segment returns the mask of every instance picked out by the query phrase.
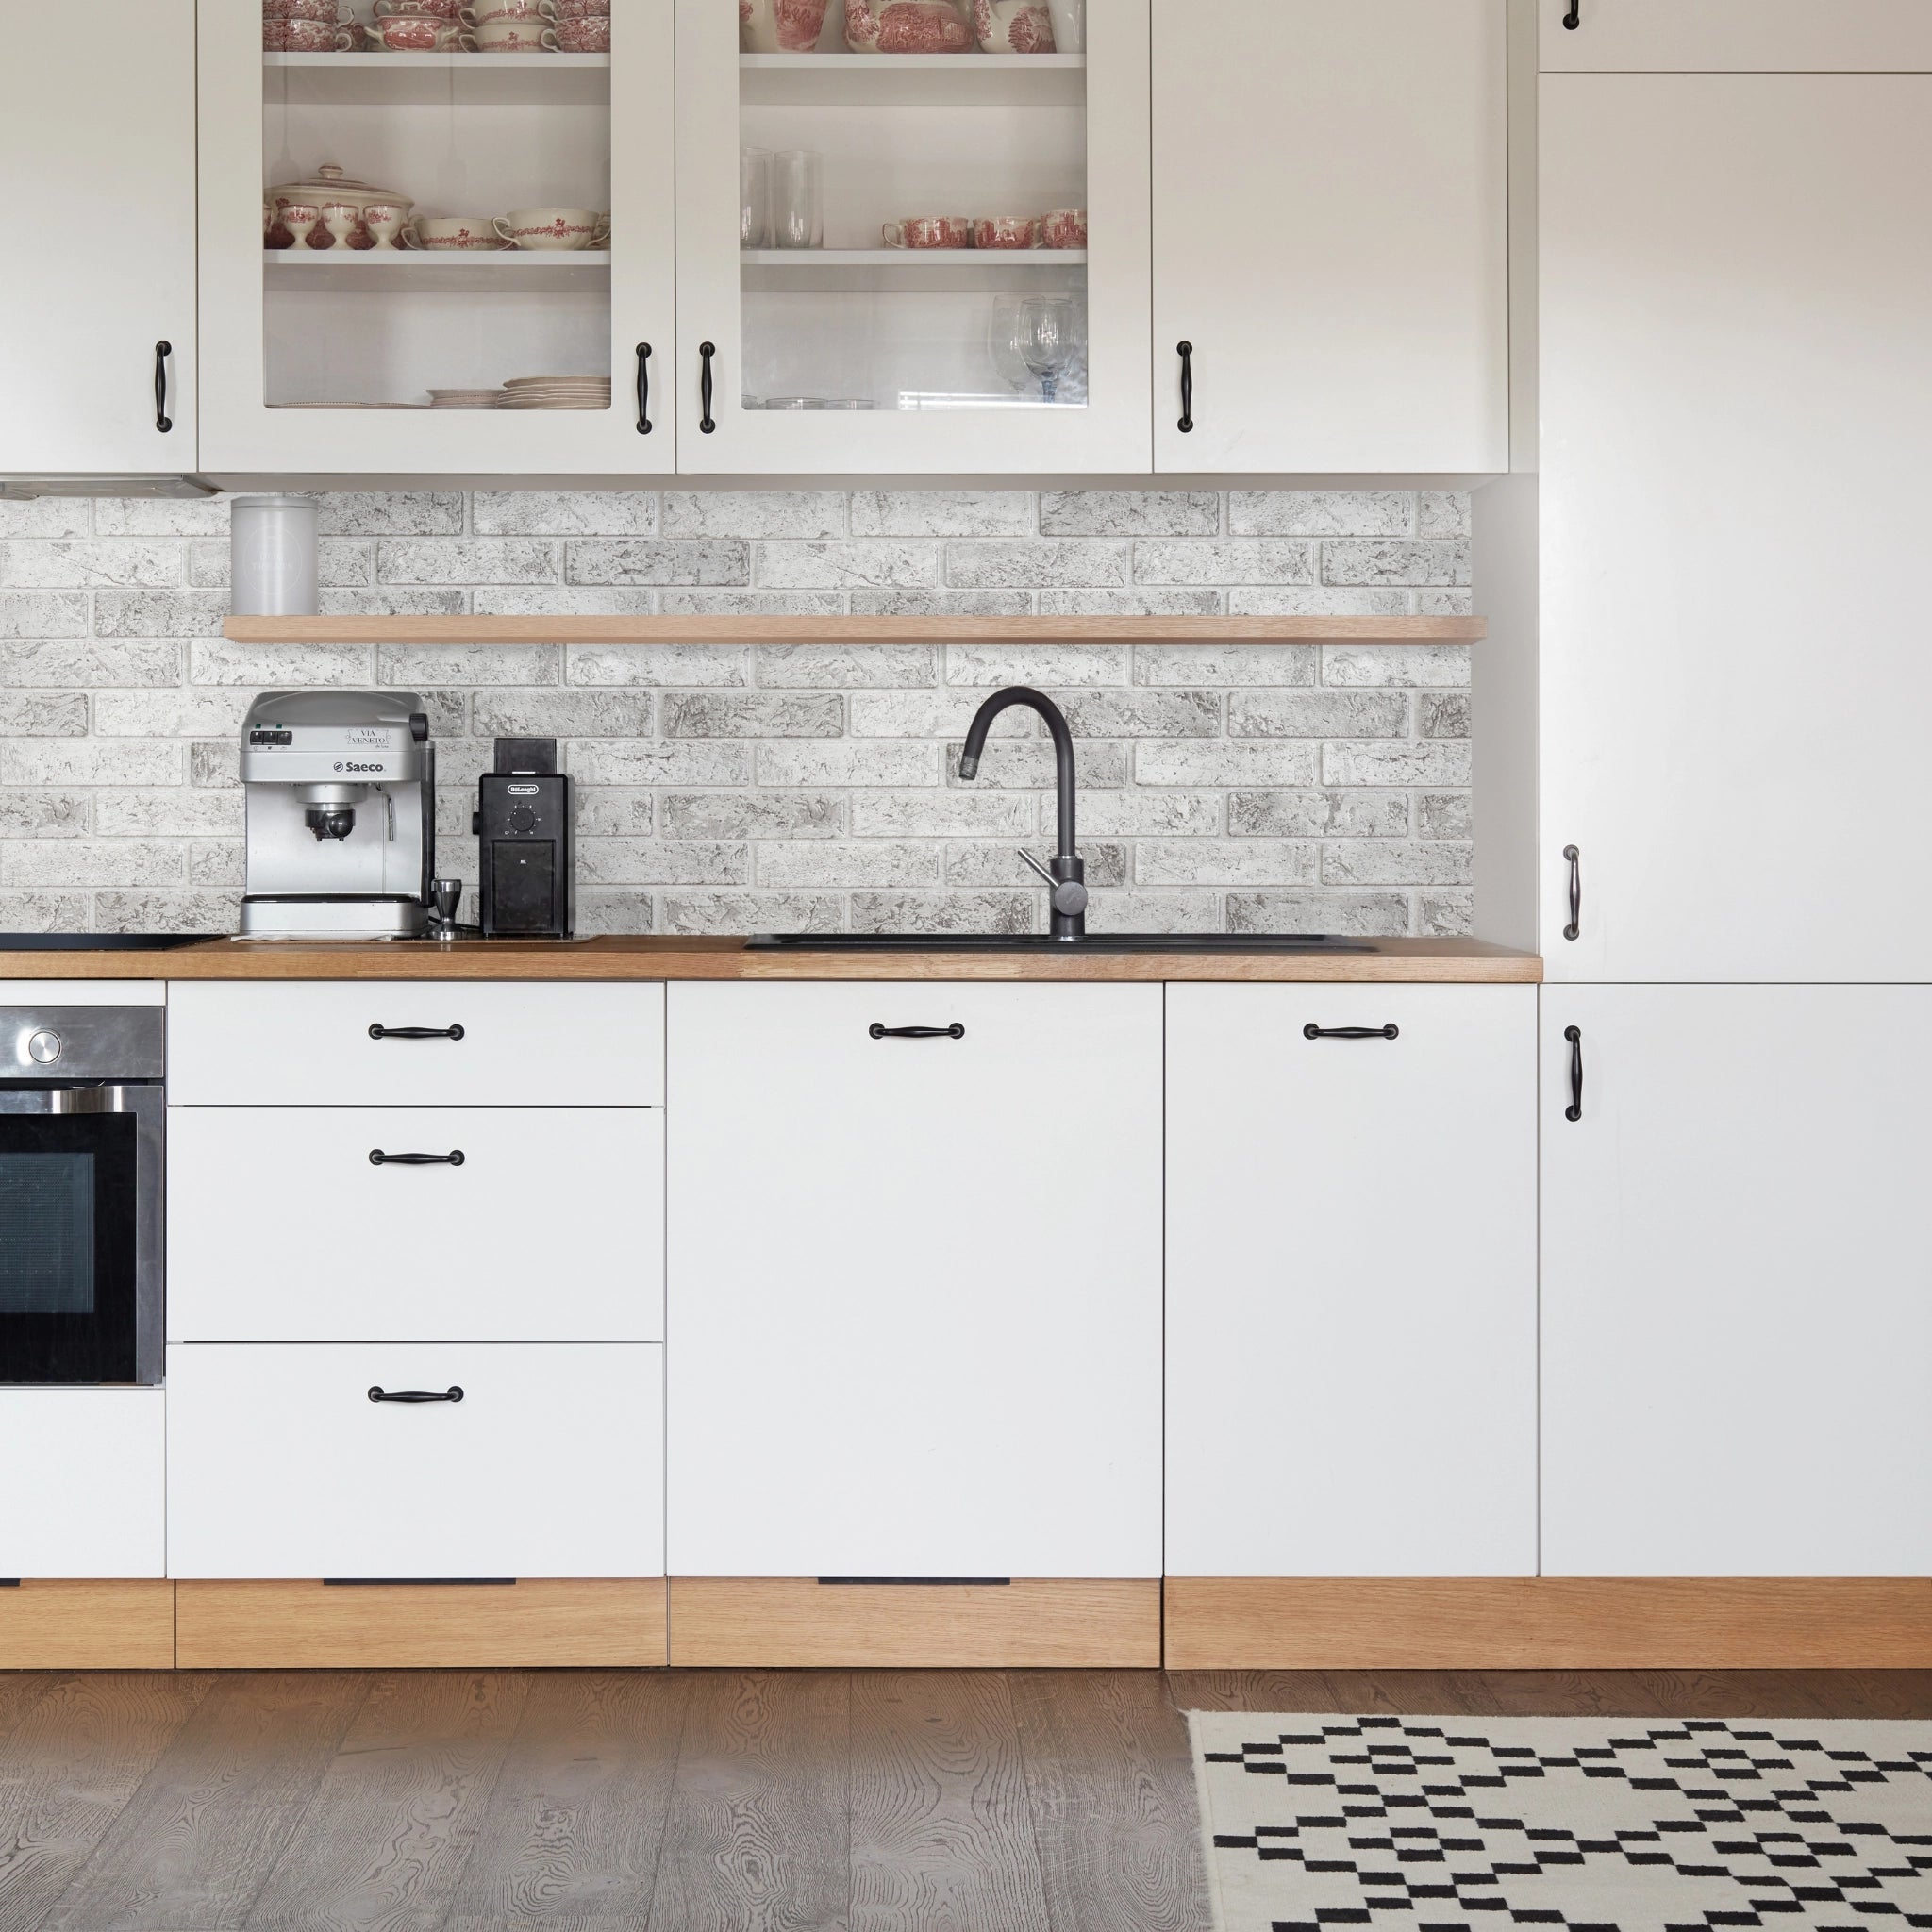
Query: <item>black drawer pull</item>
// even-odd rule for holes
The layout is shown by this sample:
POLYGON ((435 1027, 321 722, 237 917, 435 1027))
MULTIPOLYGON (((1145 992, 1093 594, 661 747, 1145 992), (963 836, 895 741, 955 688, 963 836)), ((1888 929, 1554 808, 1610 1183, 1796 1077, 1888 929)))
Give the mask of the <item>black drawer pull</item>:
POLYGON ((1580 26, 1580 11, 1581 0, 1572 0, 1569 9, 1562 18, 1562 25, 1566 29, 1574 30, 1580 26))
POLYGON ((1378 1039, 1392 1041, 1399 1037, 1399 1028, 1393 1023, 1378 1027, 1353 1026, 1331 1028, 1324 1028, 1309 1022, 1302 1031, 1307 1040, 1330 1039, 1364 1040, 1378 1039))
POLYGON ((1572 1099, 1564 1117, 1573 1124, 1582 1119, 1584 1071, 1581 1029, 1573 1024, 1565 1028, 1563 1037, 1571 1045, 1570 1081, 1572 1099))
POLYGON ((464 1399, 464 1390, 458 1386, 452 1386, 445 1391, 388 1391, 377 1386, 373 1386, 367 1391, 369 1400, 373 1403, 425 1404, 445 1402, 459 1403, 464 1399))
POLYGON ((652 353, 651 345, 645 341, 636 344, 636 427, 639 434, 650 434, 653 426, 648 415, 649 396, 648 360, 652 353))
POLYGON ((167 411, 168 373, 166 360, 173 353, 171 341, 163 340, 155 344, 153 379, 156 429, 162 434, 172 431, 173 422, 167 411))
POLYGON ((459 1023, 444 1028, 414 1027, 386 1027, 378 1024, 372 1024, 367 1030, 371 1040, 395 1039, 409 1040, 446 1039, 452 1041, 461 1041, 465 1036, 465 1029, 459 1023))
POLYGON ((1574 941, 1580 938, 1580 914, 1582 899, 1579 848, 1574 844, 1563 847, 1562 854, 1569 866, 1569 899, 1570 922, 1561 931, 1565 941, 1574 941))
POLYGON ((875 1022, 868 1028, 869 1036, 874 1040, 891 1038, 908 1039, 949 1038, 955 1040, 962 1039, 965 1029, 961 1024, 956 1022, 946 1026, 924 1026, 920 1025, 890 1027, 875 1022))
POLYGON ((1182 340, 1175 347, 1181 362, 1180 380, 1181 412, 1176 426, 1181 433, 1191 433, 1194 426, 1191 411, 1193 382, 1191 358, 1193 350, 1191 341, 1182 340))
POLYGON ((707 340, 699 345, 701 363, 700 395, 702 411, 698 426, 701 432, 708 435, 714 432, 716 425, 712 415, 713 389, 712 358, 717 353, 714 343, 707 340))
POLYGON ((372 1149, 369 1155, 370 1164, 378 1166, 392 1164, 410 1166, 445 1165, 459 1167, 465 1164, 466 1157, 462 1150, 457 1149, 442 1155, 414 1152, 403 1153, 388 1153, 380 1149, 372 1149))

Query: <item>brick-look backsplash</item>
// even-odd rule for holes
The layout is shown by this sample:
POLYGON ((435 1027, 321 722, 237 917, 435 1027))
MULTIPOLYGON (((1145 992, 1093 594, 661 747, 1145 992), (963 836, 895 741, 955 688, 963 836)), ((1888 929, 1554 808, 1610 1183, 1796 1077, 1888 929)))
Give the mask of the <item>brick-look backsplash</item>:
MULTIPOLYGON (((1093 929, 1322 929, 1373 935, 1464 933, 1471 924, 1469 655, 1460 647, 929 645, 759 647, 243 646, 225 641, 227 504, 107 499, 0 504, 0 928, 233 928, 243 866, 235 734, 252 695, 274 686, 388 685, 425 693, 439 747, 441 869, 475 883, 470 806, 496 734, 556 735, 577 782, 579 929, 692 933, 815 927, 1043 929, 1045 899, 1013 848, 1045 849, 1053 831, 1050 744, 1029 713, 1007 713, 974 785, 957 777, 958 742, 978 699, 1005 682, 1038 684, 1063 704, 1075 737, 1093 929)), ((324 610, 389 612, 1459 613, 1470 609, 1467 497, 1398 492, 886 491, 341 493, 322 497, 324 610)))

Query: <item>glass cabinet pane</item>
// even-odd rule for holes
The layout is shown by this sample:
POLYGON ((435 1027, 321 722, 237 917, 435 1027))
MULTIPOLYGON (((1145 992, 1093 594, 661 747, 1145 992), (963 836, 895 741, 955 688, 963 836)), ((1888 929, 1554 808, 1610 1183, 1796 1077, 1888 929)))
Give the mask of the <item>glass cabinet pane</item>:
POLYGON ((462 20, 449 0, 430 0, 438 11, 399 12, 373 28, 300 21, 264 22, 261 64, 263 402, 273 410, 611 408, 611 16, 584 10, 600 0, 479 0, 462 20))
POLYGON ((727 402, 745 411, 1066 412, 1089 406, 1087 76, 1080 7, 1016 0, 752 0, 741 7, 738 71, 740 377, 727 402))

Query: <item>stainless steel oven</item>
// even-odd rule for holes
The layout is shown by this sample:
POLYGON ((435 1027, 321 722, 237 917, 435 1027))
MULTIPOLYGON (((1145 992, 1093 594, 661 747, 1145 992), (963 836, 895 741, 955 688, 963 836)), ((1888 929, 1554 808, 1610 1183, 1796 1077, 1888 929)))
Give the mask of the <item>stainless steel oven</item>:
POLYGON ((0 1008, 0 1384, 159 1383, 163 1365, 163 1281, 164 1009, 159 1007, 8 1007, 0 1008))

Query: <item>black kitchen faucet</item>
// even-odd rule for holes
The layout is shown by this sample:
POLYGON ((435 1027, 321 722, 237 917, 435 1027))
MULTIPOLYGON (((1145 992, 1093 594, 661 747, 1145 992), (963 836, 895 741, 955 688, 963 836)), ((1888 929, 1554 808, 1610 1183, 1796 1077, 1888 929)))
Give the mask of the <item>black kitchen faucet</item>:
POLYGON ((1072 940, 1085 938, 1085 912, 1088 901, 1083 864, 1075 849, 1075 774, 1072 738, 1064 714, 1051 699, 1030 687, 1010 686, 994 692, 981 704, 967 730, 959 764, 961 780, 975 779, 989 729, 997 715, 1015 703, 1033 708, 1045 722, 1054 741, 1057 772, 1058 847, 1049 870, 1023 848, 1019 855, 1048 885, 1051 894, 1051 934, 1054 939, 1072 940))

